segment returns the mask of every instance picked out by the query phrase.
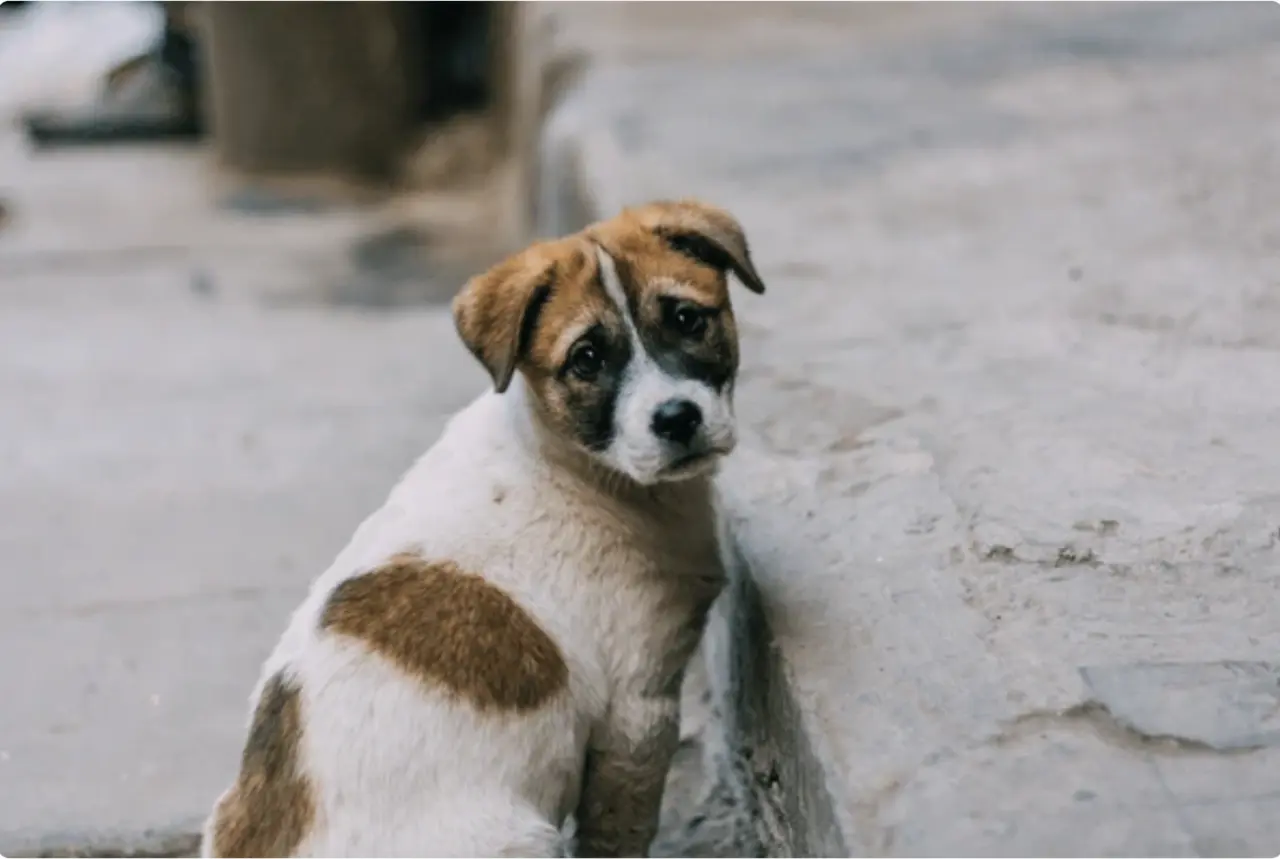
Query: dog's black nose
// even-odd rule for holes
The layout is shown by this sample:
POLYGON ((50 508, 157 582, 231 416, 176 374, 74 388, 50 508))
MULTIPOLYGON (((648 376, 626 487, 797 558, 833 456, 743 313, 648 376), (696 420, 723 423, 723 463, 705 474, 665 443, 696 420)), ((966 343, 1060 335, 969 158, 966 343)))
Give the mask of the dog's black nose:
POLYGON ((686 444, 693 438, 701 425, 703 416, 698 406, 689 400, 673 399, 661 404, 655 411, 652 421, 652 429, 655 435, 667 441, 678 444, 686 444))

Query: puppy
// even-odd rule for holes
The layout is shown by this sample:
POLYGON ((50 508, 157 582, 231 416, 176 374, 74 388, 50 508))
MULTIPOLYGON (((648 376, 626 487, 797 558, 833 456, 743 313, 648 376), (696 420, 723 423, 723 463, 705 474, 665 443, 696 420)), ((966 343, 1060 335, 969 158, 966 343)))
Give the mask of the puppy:
POLYGON ((493 388, 458 414, 315 583, 260 674, 238 777, 217 801, 202 836, 204 856, 570 856, 561 827, 573 815, 581 856, 643 856, 654 836, 666 771, 678 742, 679 692, 684 671, 723 580, 712 479, 717 461, 735 447, 733 394, 740 353, 727 284, 730 271, 753 292, 764 292, 741 228, 731 215, 696 201, 642 205, 565 238, 534 245, 467 283, 452 304, 460 338, 492 376, 493 388))

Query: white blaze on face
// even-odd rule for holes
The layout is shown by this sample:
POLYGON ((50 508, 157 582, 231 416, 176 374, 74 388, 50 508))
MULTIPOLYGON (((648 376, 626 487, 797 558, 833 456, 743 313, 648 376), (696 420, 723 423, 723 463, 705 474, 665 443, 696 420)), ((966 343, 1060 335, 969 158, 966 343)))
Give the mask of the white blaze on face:
POLYGON ((597 245, 596 249, 603 285, 625 323, 631 347, 631 357, 620 382, 614 406, 614 438, 602 455, 607 464, 643 484, 686 478, 706 471, 719 456, 729 452, 737 442, 732 402, 732 384, 726 384, 720 392, 705 382, 673 375, 665 371, 646 349, 632 317, 626 295, 612 257, 597 245), (654 416, 659 406, 671 400, 685 400, 697 406, 702 415, 702 425, 688 444, 674 444, 659 437, 653 430, 654 416), (680 462, 691 457, 696 460, 683 467, 680 462))

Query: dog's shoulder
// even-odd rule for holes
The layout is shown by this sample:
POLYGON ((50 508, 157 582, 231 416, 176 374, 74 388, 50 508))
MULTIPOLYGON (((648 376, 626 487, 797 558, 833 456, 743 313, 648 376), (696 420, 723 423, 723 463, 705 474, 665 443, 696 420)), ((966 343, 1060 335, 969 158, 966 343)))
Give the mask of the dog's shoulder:
POLYGON ((368 517, 311 589, 277 647, 267 669, 315 661, 327 642, 348 642, 375 653, 430 687, 445 689, 481 708, 528 710, 562 690, 568 681, 561 637, 564 611, 544 596, 548 576, 573 574, 557 541, 576 530, 562 519, 555 492, 548 492, 545 472, 519 444, 495 394, 485 394, 449 421, 439 440, 410 467, 380 508, 368 517))
POLYGON ((448 421, 438 440, 412 463, 392 488, 385 501, 364 520, 327 571, 314 583, 317 589, 330 590, 344 578, 399 553, 414 551, 432 557, 446 557, 465 545, 486 545, 500 540, 504 522, 513 522, 530 512, 514 509, 522 499, 529 505, 539 492, 535 484, 539 472, 520 444, 496 394, 487 391, 448 421))

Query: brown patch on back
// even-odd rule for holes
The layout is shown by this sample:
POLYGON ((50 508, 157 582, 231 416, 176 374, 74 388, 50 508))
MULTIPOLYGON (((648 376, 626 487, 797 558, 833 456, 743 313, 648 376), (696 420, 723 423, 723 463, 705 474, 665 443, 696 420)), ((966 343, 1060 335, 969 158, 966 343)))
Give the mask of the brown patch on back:
POLYGON ((301 705, 297 688, 277 674, 267 682, 259 699, 243 754, 240 772, 234 786, 218 801, 211 830, 213 855, 228 857, 280 857, 292 855, 307 834, 315 814, 311 788, 299 765, 300 744, 302 737, 301 705))
POLYGON ((451 562, 429 562, 415 555, 401 554, 374 570, 344 581, 332 594, 322 615, 321 628, 357 639, 404 670, 430 684, 439 685, 481 710, 526 711, 539 707, 567 686, 568 668, 556 643, 510 596, 481 577, 464 572, 451 562))

